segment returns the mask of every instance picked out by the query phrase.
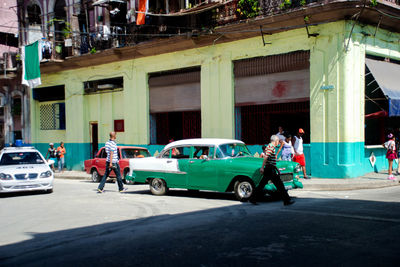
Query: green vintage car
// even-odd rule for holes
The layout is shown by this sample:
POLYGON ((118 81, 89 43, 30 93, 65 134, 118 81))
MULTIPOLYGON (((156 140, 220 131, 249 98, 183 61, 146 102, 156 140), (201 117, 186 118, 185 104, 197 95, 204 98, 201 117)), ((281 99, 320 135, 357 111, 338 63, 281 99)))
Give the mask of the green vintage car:
MULTIPOLYGON (((248 200, 261 180, 260 168, 263 160, 262 158, 253 157, 244 143, 238 140, 224 139, 189 139, 173 142, 167 145, 160 153, 157 157, 152 157, 141 159, 129 159, 130 172, 125 179, 133 182, 148 183, 152 194, 157 195, 162 195, 167 193, 169 188, 182 188, 192 190, 209 190, 221 192, 230 192, 234 191, 236 198, 241 201, 248 200)), ((281 173, 281 178, 286 188, 288 189, 303 188, 302 183, 298 180, 301 169, 300 165, 294 162, 282 161, 278 161, 277 166, 281 173)), ((271 182, 265 186, 266 193, 272 194, 277 190, 271 182)))

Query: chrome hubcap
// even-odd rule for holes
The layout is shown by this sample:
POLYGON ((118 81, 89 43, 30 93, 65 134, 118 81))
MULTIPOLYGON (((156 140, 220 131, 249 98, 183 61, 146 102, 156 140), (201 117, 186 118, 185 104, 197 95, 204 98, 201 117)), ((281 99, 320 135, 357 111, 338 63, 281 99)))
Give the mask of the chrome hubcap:
POLYGON ((238 193, 242 198, 247 198, 251 196, 253 190, 252 185, 248 182, 242 182, 239 184, 239 188, 238 193))
POLYGON ((154 179, 152 183, 153 190, 154 188, 157 192, 158 191, 160 190, 162 185, 160 180, 156 179, 154 179))

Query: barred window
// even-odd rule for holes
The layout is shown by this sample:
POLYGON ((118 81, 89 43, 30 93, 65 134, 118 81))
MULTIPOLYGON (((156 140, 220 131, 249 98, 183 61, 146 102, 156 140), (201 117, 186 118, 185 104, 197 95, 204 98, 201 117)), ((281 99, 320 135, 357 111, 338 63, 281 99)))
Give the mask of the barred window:
POLYGON ((40 106, 40 129, 43 130, 64 130, 66 129, 65 124, 65 103, 55 103, 53 104, 44 104, 40 106))

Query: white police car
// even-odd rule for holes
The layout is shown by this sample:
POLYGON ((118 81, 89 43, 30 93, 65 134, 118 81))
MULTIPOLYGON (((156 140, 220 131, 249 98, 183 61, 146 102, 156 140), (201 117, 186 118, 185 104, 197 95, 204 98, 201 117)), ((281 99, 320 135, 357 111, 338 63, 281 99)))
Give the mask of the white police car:
POLYGON ((46 161, 40 152, 33 147, 7 147, 0 151, 0 193, 43 190, 49 193, 53 191, 53 183, 54 177, 49 165, 54 162, 46 162, 46 161))

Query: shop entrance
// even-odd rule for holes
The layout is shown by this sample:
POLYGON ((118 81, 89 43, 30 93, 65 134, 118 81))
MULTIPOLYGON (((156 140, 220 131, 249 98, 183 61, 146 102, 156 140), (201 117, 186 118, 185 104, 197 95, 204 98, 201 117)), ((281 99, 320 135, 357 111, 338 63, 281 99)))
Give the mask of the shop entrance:
POLYGON ((303 128, 306 133, 304 136, 304 143, 310 143, 310 92, 309 51, 297 51, 292 53, 263 57, 260 57, 234 61, 235 92, 235 124, 236 138, 241 140, 248 144, 264 144, 269 142, 269 137, 278 132, 278 127, 281 126, 287 134, 295 135, 299 128, 303 128))
POLYGON ((193 67, 195 68, 182 69, 171 71, 150 74, 149 80, 150 100, 150 122, 151 144, 167 144, 171 140, 176 140, 201 137, 201 128, 200 71, 200 67, 193 67))

